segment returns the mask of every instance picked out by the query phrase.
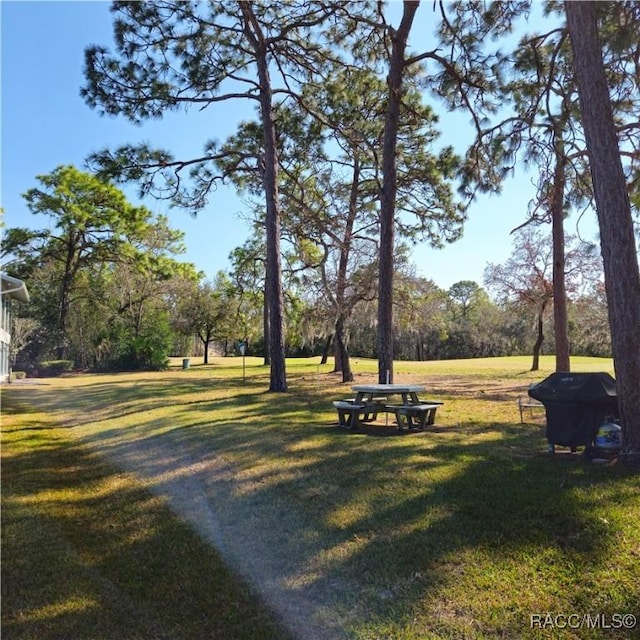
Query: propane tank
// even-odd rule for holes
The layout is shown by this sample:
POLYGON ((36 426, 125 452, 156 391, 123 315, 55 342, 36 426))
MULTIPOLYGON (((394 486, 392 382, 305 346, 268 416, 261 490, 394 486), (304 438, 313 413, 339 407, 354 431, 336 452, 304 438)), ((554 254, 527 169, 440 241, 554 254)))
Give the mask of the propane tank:
POLYGON ((618 425, 608 421, 600 426, 597 432, 594 444, 596 448, 608 453, 616 453, 622 448, 622 428, 618 425))

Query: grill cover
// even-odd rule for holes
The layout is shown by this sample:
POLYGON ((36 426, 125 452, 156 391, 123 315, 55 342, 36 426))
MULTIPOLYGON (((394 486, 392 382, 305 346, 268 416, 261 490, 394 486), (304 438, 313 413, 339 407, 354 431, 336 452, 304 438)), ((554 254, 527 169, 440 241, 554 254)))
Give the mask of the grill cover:
POLYGON ((615 379, 605 372, 589 373, 568 373, 556 372, 528 390, 529 396, 541 402, 545 406, 547 423, 546 434, 548 441, 553 444, 574 447, 591 444, 595 438, 599 426, 608 420, 618 418, 617 392, 615 379))

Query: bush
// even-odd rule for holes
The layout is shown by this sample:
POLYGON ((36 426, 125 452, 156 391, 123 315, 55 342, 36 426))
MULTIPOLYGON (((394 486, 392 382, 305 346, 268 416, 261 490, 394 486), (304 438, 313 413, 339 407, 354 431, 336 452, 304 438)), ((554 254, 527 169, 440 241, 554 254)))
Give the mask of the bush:
POLYGON ((171 335, 166 324, 162 322, 156 322, 156 324, 148 327, 138 335, 127 335, 127 331, 122 331, 111 339, 116 347, 108 360, 103 364, 103 368, 121 371, 146 370, 166 370, 169 365, 168 353, 171 346, 171 335))
POLYGON ((26 378, 27 374, 25 371, 12 371, 11 374, 11 379, 16 380, 21 380, 26 378))
POLYGON ((72 371, 74 362, 70 360, 53 360, 49 361, 42 361, 38 366, 39 375, 43 377, 55 377, 68 372, 72 371))
POLYGON ((115 370, 127 371, 138 370, 164 370, 168 368, 169 364, 169 359, 167 355, 168 345, 167 341, 163 339, 163 336, 139 336, 129 340, 124 346, 123 352, 113 361, 111 365, 115 370))
POLYGON ((138 328, 131 326, 122 318, 112 323, 107 331, 97 336, 94 346, 95 352, 99 357, 95 361, 96 370, 110 371, 163 370, 169 367, 169 359, 168 355, 172 348, 174 335, 165 314, 157 314, 151 317, 138 328))

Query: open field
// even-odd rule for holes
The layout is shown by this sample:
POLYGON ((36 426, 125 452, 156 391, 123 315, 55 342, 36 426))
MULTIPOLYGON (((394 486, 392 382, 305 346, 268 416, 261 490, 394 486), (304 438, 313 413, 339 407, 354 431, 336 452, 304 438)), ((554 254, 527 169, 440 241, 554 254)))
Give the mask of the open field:
MULTIPOLYGON (((299 639, 574 638, 640 638, 640 625, 630 624, 640 611, 640 480, 629 468, 588 464, 578 454, 547 454, 542 415, 521 426, 516 398, 553 370, 553 359, 544 357, 541 372, 529 373, 530 358, 505 358, 446 362, 396 362, 396 382, 418 382, 427 386, 429 398, 444 400, 434 428, 425 433, 382 438, 338 430, 332 400, 352 395, 328 365, 319 366, 317 358, 288 360, 289 393, 267 394, 268 370, 259 359, 247 358, 245 382, 240 358, 217 359, 210 365, 152 373, 73 376, 14 384, 3 390, 3 633, 12 638, 285 638, 285 629, 299 639)), ((355 359, 356 383, 375 382, 377 363, 355 359)), ((612 371, 611 361, 574 358, 575 371, 612 371)))

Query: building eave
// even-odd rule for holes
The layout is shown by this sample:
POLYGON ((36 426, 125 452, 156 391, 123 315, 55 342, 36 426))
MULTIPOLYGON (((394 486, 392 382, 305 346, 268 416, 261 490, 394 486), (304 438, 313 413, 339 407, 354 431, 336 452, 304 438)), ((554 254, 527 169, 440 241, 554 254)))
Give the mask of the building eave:
POLYGON ((25 284, 22 280, 13 277, 6 274, 0 274, 1 282, 1 291, 2 295, 5 295, 12 299, 22 302, 29 302, 29 294, 25 284))

